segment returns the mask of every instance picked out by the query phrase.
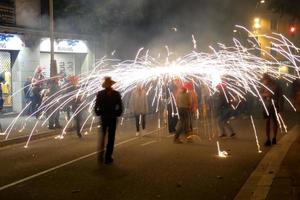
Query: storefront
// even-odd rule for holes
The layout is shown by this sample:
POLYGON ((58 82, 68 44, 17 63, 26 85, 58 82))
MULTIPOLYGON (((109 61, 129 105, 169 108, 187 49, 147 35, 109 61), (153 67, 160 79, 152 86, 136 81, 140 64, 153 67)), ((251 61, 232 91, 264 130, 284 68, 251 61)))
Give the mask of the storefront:
MULTIPOLYGON (((81 73, 82 65, 84 64, 86 56, 88 52, 88 47, 87 49, 86 41, 79 40, 63 39, 58 39, 60 40, 55 40, 54 45, 54 58, 57 64, 57 72, 62 75, 66 77, 81 73)), ((45 77, 50 77, 50 38, 43 38, 40 45, 40 65, 45 77)))
POLYGON ((0 81, 2 93, 2 97, 4 101, 3 110, 3 112, 10 112, 12 109, 13 104, 12 93, 14 85, 13 86, 12 75, 12 69, 13 63, 15 60, 15 55, 17 55, 20 50, 24 47, 24 45, 22 41, 18 35, 10 34, 6 34, 0 33, 0 81))

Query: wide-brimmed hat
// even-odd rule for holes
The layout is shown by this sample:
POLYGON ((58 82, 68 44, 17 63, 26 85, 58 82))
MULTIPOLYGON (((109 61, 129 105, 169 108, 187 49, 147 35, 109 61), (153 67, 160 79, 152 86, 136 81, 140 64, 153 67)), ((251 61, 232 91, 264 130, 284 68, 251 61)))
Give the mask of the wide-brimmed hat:
POLYGON ((116 82, 111 79, 111 77, 105 77, 104 80, 103 84, 102 82, 102 87, 105 88, 111 87, 112 85, 116 83, 116 82))

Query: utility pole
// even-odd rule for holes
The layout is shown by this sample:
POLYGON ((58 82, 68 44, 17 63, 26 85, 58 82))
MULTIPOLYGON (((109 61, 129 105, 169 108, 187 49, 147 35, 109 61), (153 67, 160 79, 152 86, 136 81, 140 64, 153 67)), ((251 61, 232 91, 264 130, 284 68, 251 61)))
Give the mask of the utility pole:
POLYGON ((51 78, 57 75, 57 70, 56 61, 54 59, 54 22, 53 5, 53 0, 49 0, 49 5, 50 23, 50 28, 49 26, 50 32, 50 76, 51 78))

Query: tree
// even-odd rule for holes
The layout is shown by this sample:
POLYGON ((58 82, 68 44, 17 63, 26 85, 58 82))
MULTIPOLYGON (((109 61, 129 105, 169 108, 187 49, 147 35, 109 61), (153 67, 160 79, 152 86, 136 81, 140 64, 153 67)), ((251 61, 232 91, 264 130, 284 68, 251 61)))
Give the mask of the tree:
POLYGON ((273 11, 282 15, 289 15, 294 19, 292 20, 300 19, 300 5, 299 0, 270 0, 268 3, 268 8, 273 11))

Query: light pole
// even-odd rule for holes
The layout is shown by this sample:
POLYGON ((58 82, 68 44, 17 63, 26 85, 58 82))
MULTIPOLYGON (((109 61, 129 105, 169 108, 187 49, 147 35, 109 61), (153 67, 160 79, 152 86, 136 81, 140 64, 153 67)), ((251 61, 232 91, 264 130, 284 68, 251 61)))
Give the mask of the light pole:
POLYGON ((53 0, 49 0, 49 5, 50 23, 50 28, 49 26, 50 32, 50 76, 51 78, 57 75, 57 70, 56 61, 54 59, 54 23, 53 6, 53 0))

